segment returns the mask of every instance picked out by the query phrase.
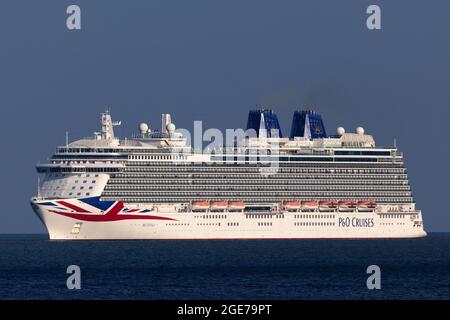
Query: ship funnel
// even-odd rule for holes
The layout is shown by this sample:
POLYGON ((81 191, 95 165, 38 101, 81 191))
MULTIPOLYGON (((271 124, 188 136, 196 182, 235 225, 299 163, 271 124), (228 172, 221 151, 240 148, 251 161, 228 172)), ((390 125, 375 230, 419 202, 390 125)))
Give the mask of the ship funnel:
POLYGON ((304 137, 310 139, 322 138, 326 138, 327 136, 321 115, 312 110, 299 110, 294 112, 292 123, 291 130, 290 138, 293 139, 295 137, 304 137))
POLYGON ((281 131, 277 116, 271 109, 261 109, 257 110, 250 110, 248 116, 247 126, 247 130, 251 129, 255 130, 257 137, 262 138, 278 137, 282 137, 281 131))

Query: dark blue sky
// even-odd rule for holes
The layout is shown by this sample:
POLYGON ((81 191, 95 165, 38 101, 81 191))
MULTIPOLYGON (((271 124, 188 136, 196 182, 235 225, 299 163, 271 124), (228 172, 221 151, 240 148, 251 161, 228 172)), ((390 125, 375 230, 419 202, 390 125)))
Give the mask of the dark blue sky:
POLYGON ((449 209, 450 155, 449 145, 450 131, 450 1, 440 1, 287 0, 277 1, 262 0, 116 1, 61 1, 1 0, 0 5, 0 99, 2 150, 0 187, 2 198, 0 233, 45 232, 29 205, 29 198, 36 193, 37 178, 34 165, 50 156, 56 145, 64 143, 64 131, 69 130, 71 139, 89 136, 98 129, 99 113, 109 106, 115 119, 122 120, 123 125, 116 132, 123 137, 134 133, 139 122, 146 121, 153 127, 159 126, 160 113, 170 112, 177 127, 191 128, 193 120, 204 120, 204 127, 231 128, 245 126, 249 109, 262 104, 276 109, 284 132, 289 132, 294 109, 313 108, 323 115, 328 132, 333 133, 340 124, 350 131, 360 124, 374 136, 379 145, 392 145, 395 138, 400 149, 404 151, 414 197, 424 214, 425 227, 429 231, 450 231, 449 209), (66 6, 77 3, 82 9, 82 31, 66 30, 66 6), (366 7, 376 3, 382 8, 382 31, 369 31, 366 27, 366 7))

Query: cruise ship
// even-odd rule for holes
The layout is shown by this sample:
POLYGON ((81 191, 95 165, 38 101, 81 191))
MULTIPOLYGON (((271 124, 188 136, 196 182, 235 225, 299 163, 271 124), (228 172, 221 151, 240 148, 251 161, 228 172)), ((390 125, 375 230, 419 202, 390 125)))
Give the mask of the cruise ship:
POLYGON ((114 135, 114 127, 121 124, 113 121, 109 112, 101 113, 101 129, 92 136, 59 146, 49 161, 36 165, 39 178, 37 194, 31 200, 31 206, 46 227, 50 239, 78 240, 97 239, 351 239, 416 238, 425 236, 421 211, 417 209, 412 194, 402 153, 395 147, 381 147, 376 145, 373 137, 360 126, 352 133, 339 126, 335 135, 328 135, 321 115, 311 110, 296 110, 293 115, 290 135, 283 136, 276 113, 270 109, 258 109, 249 111, 246 131, 241 129, 242 134, 213 148, 194 147, 188 133, 177 130, 169 114, 162 114, 160 130, 152 130, 147 123, 139 123, 137 132, 130 138, 120 139, 114 135))

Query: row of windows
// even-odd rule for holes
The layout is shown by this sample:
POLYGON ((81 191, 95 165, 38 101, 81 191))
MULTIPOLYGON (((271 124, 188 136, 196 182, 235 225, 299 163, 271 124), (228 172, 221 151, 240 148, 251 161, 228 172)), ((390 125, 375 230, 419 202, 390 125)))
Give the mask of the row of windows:
MULTIPOLYGON (((90 196, 90 193, 89 192, 85 193, 78 192, 78 193, 73 192, 69 192, 68 195, 69 196, 90 196)), ((53 191, 52 196, 62 196, 61 193, 55 192, 54 193, 53 191)))
MULTIPOLYGON (((93 148, 86 147, 72 148, 60 147, 56 149, 57 154, 58 153, 137 153, 135 152, 143 153, 164 153, 164 150, 151 148, 153 149, 147 149, 141 148, 137 149, 111 148, 100 148, 102 147, 93 148)), ((169 150, 167 150, 167 152, 172 152, 169 150)))
MULTIPOLYGON (((39 190, 43 191, 58 190, 65 190, 65 188, 57 185, 58 186, 53 186, 43 187, 39 190)), ((79 187, 79 190, 84 190, 84 186, 80 186, 82 187, 79 187)), ((75 190, 76 188, 77 187, 73 186, 72 185, 71 190, 75 190)), ((91 186, 87 189, 91 190, 94 188, 91 186)))
MULTIPOLYGON (((74 175, 59 173, 51 173, 46 177, 51 178, 60 178, 73 177, 74 175)), ((88 178, 92 176, 91 175, 95 177, 99 177, 99 174, 77 174, 76 176, 80 178, 84 178, 84 177, 88 178)))
POLYGON ((186 160, 187 158, 187 156, 177 155, 153 155, 149 156, 145 155, 130 155, 128 159, 133 160, 186 160))
MULTIPOLYGON (((204 163, 191 163, 172 161, 161 162, 156 161, 148 162, 140 162, 135 160, 126 164, 128 169, 147 169, 151 171, 171 170, 180 171, 208 171, 208 169, 223 171, 246 171, 257 170, 277 164, 277 166, 286 172, 295 172, 301 167, 311 173, 316 172, 331 172, 335 167, 337 171, 346 169, 350 170, 359 169, 363 170, 372 169, 390 169, 405 170, 402 161, 394 162, 366 163, 346 163, 340 162, 318 163, 296 163, 276 162, 268 163, 264 165, 258 164, 251 165, 243 163, 226 163, 218 164, 210 162, 204 163)), ((50 163, 57 164, 64 164, 68 165, 75 164, 123 164, 122 161, 113 160, 112 158, 126 159, 126 156, 105 157, 101 155, 93 156, 88 159, 65 160, 57 158, 66 158, 69 156, 53 157, 50 163)), ((52 168, 38 167, 40 172, 110 172, 118 171, 118 168, 52 168)), ((181 160, 183 159, 172 158, 177 156, 159 155, 161 156, 150 156, 156 160, 181 160)), ((70 156, 70 158, 78 158, 75 156, 70 156)), ((132 156, 135 157, 146 157, 144 156, 132 156)))
MULTIPOLYGON (((84 188, 84 186, 80 186, 80 188, 78 189, 83 190, 84 188)), ((77 188, 74 186, 73 185, 71 189, 74 190, 77 188)), ((92 190, 94 188, 91 186, 89 186, 89 190, 92 190)))
POLYGON ((239 223, 237 222, 230 222, 226 224, 229 226, 239 226, 239 223))
POLYGON ((396 219, 403 218, 406 216, 403 214, 384 214, 379 216, 381 217, 379 218, 386 219, 396 219))
MULTIPOLYGON (((57 153, 116 153, 123 152, 126 150, 121 149, 101 148, 86 148, 82 147, 78 148, 73 148, 59 147, 61 148, 57 148, 57 153)), ((134 152, 132 151, 134 150, 130 149, 127 151, 134 152)))
MULTIPOLYGON (((213 198, 207 197, 199 197, 193 200, 197 201, 204 200, 219 201, 223 200, 230 201, 244 201, 247 203, 274 202, 278 202, 286 200, 299 200, 303 201, 322 200, 329 200, 330 198, 338 201, 348 199, 347 197, 343 198, 335 197, 318 197, 314 198, 308 197, 295 197, 297 198, 280 196, 278 198, 270 197, 244 197, 240 196, 234 197, 221 197, 220 195, 213 198)), ((112 201, 121 200, 126 202, 135 203, 188 203, 194 199, 191 197, 172 197, 170 196, 166 197, 152 196, 150 195, 145 197, 125 196, 114 196, 103 194, 102 199, 112 201)), ((413 197, 372 197, 369 199, 381 204, 409 204, 413 202, 413 197)), ((367 200, 367 197, 353 197, 354 200, 367 200)))
POLYGON ((286 162, 288 161, 293 162, 353 162, 377 162, 378 158, 374 157, 361 158, 353 157, 334 157, 330 156, 326 157, 307 157, 291 156, 277 155, 243 156, 230 155, 228 156, 211 156, 211 162, 216 163, 243 163, 247 164, 250 163, 271 162, 275 162, 279 161, 286 162))
POLYGON ((264 168, 258 168, 258 170, 204 170, 176 170, 156 168, 155 169, 143 168, 124 168, 123 173, 127 174, 140 173, 154 174, 160 173, 161 175, 172 174, 176 174, 182 176, 187 174, 189 175, 208 176, 208 174, 222 175, 245 174, 250 177, 259 175, 262 172, 267 172, 267 170, 275 171, 275 173, 284 175, 287 177, 307 175, 305 176, 309 176, 312 174, 321 174, 326 176, 335 175, 339 176, 344 175, 349 175, 354 176, 359 174, 372 175, 399 175, 406 174, 406 170, 388 169, 359 170, 355 169, 346 169, 333 171, 327 170, 311 170, 312 172, 308 170, 299 169, 292 172, 287 171, 280 167, 266 167, 264 168))
POLYGON ((331 190, 342 191, 346 190, 351 191, 410 191, 410 186, 366 186, 344 185, 323 186, 299 185, 276 185, 266 184, 264 185, 238 185, 240 186, 232 185, 187 185, 189 186, 181 185, 107 185, 106 190, 123 190, 127 191, 140 190, 189 190, 211 191, 214 190, 262 190, 268 191, 269 190, 291 190, 322 191, 320 190, 329 191, 331 190))
MULTIPOLYGON (((274 173, 276 174, 264 176, 269 180, 281 178, 298 179, 307 179, 311 180, 322 179, 361 179, 365 180, 374 179, 391 179, 406 180, 408 175, 397 175, 393 174, 389 175, 380 174, 374 175, 362 175, 356 174, 352 175, 346 174, 321 175, 315 174, 290 174, 274 173)), ((162 174, 120 174, 119 178, 147 178, 154 177, 159 178, 168 177, 183 177, 195 179, 198 178, 221 178, 225 179, 238 177, 244 179, 253 179, 261 177, 261 173, 259 172, 255 174, 241 174, 237 173, 227 174, 187 174, 183 175, 170 173, 162 174)))
POLYGON ((258 222, 258 226, 272 226, 272 222, 258 222))
MULTIPOLYGON (((104 148, 98 147, 94 148, 90 147, 80 147, 76 148, 72 147, 69 148, 65 147, 60 147, 56 149, 56 153, 138 153, 161 153, 165 151, 163 150, 151 148, 147 149, 143 148, 134 149, 116 148, 104 148)), ((393 154, 401 155, 401 152, 393 150, 382 151, 378 150, 335 150, 334 155, 360 155, 389 156, 393 154)), ((266 149, 244 148, 225 147, 219 149, 222 153, 226 154, 230 153, 235 154, 235 153, 244 155, 255 154, 259 151, 265 153, 271 153, 270 149, 264 150, 266 149)), ((327 154, 330 150, 311 150, 316 154, 327 154)), ((192 153, 191 148, 185 148, 187 153, 192 153)), ((177 154, 183 154, 181 149, 177 154)), ((172 152, 168 150, 167 152, 172 152)))
MULTIPOLYGON (((244 168, 236 166, 232 167, 221 167, 204 165, 200 167, 181 167, 173 165, 164 167, 159 166, 149 167, 135 167, 127 166, 124 171, 129 172, 196 172, 194 173, 203 172, 241 172, 243 173, 260 172, 261 167, 244 167, 244 168)), ((272 167, 283 173, 400 173, 404 173, 406 168, 344 168, 346 169, 340 168, 333 169, 329 167, 325 168, 305 168, 301 167, 289 168, 279 166, 277 167, 272 167)))
POLYGON ((119 168, 89 168, 83 167, 61 168, 57 168, 59 167, 53 168, 37 167, 37 171, 40 173, 72 173, 93 172, 99 172, 116 173, 121 171, 121 169, 119 168))
POLYGON ((225 215, 202 215, 204 216, 200 216, 204 219, 225 219, 228 217, 225 215))
POLYGON ((87 160, 100 159, 123 159, 123 160, 127 159, 127 155, 121 155, 101 154, 93 154, 91 155, 82 155, 84 156, 76 155, 56 155, 52 156, 53 161, 54 160, 69 159, 75 159, 79 160, 80 163, 87 160))
POLYGON ((267 184, 267 183, 288 185, 292 184, 309 185, 330 185, 335 184, 344 185, 348 184, 353 185, 357 184, 362 185, 407 185, 409 181, 405 180, 401 181, 397 180, 342 180, 328 179, 330 180, 319 179, 313 180, 275 179, 270 179, 266 178, 262 179, 239 179, 241 180, 233 179, 197 179, 175 178, 169 178, 161 180, 159 179, 129 179, 111 178, 108 183, 112 185, 123 184, 129 185, 132 184, 141 184, 145 185, 156 184, 160 185, 163 184, 172 184, 175 182, 178 184, 198 184, 202 185, 207 184, 218 184, 222 185, 225 183, 236 185, 261 184, 267 184))
POLYGON ((251 219, 268 219, 273 217, 273 215, 257 214, 250 214, 246 215, 246 218, 251 219))
POLYGON ((335 217, 335 215, 333 214, 329 214, 311 215, 306 215, 303 214, 299 215, 294 215, 294 218, 297 219, 330 219, 334 219, 335 217))
MULTIPOLYGON (((379 158, 379 160, 388 160, 388 162, 370 162, 360 163, 354 162, 350 163, 340 162, 329 162, 325 163, 317 162, 311 162, 297 163, 277 161, 272 161, 272 163, 279 163, 279 165, 286 169, 298 167, 311 168, 372 168, 401 168, 403 165, 403 160, 400 158, 393 159, 391 158, 387 159, 379 158)), ((255 163, 251 164, 243 162, 231 163, 222 162, 188 161, 177 162, 177 161, 172 162, 162 161, 156 162, 140 161, 130 161, 126 162, 126 166, 136 166, 153 167, 158 166, 163 167, 176 166, 182 168, 192 168, 210 166, 224 168, 256 168, 270 165, 270 163, 266 164, 255 163)))
MULTIPOLYGON (((82 183, 85 184, 89 181, 86 180, 83 180, 82 183)), ((92 180, 91 183, 94 183, 92 184, 96 183, 96 180, 92 180)), ((79 183, 79 180, 75 180, 74 183, 79 183)))
POLYGON ((294 225, 297 226, 333 226, 336 224, 333 222, 295 222, 294 225))
MULTIPOLYGON (((402 192, 382 191, 384 192, 373 191, 369 192, 339 191, 327 192, 329 191, 313 192, 310 191, 306 192, 298 191, 294 194, 290 191, 284 191, 274 190, 269 192, 263 191, 241 191, 237 192, 227 191, 222 191, 218 193, 214 191, 180 191, 171 191, 170 196, 174 196, 209 197, 209 198, 218 197, 235 197, 250 196, 267 197, 277 195, 287 197, 308 197, 313 198, 326 197, 330 198, 331 197, 351 198, 356 197, 373 197, 382 196, 387 197, 410 196, 412 192, 402 192)), ((104 195, 109 196, 115 195, 116 196, 169 196, 167 192, 152 191, 147 192, 125 191, 121 191, 105 190, 104 195)))
POLYGON ((343 151, 339 150, 335 150, 334 153, 336 155, 371 155, 378 156, 389 156, 391 155, 391 151, 373 151, 353 150, 347 150, 343 151))

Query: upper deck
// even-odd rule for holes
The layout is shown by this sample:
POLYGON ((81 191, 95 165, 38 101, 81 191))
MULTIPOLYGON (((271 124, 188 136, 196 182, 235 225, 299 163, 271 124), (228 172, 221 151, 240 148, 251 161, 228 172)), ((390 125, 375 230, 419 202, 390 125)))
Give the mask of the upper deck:
POLYGON ((113 122, 109 113, 101 114, 101 132, 96 132, 93 137, 81 139, 58 147, 48 163, 36 165, 39 172, 51 171, 72 172, 93 172, 98 169, 103 172, 119 172, 127 161, 143 162, 204 163, 248 164, 293 163, 364 163, 368 165, 375 163, 403 164, 403 154, 394 147, 377 147, 372 136, 365 134, 364 129, 358 127, 355 133, 347 133, 340 127, 335 136, 326 136, 322 118, 313 112, 295 113, 294 119, 301 123, 294 122, 290 137, 280 137, 278 121, 272 111, 262 110, 258 119, 254 116, 259 114, 253 110, 250 114, 247 130, 237 129, 232 132, 233 145, 219 144, 210 144, 207 148, 192 146, 183 133, 177 131, 168 114, 162 115, 161 131, 151 131, 144 122, 139 125, 139 133, 128 139, 120 139, 115 136, 113 128, 121 122, 113 122), (267 124, 265 119, 270 118, 271 123, 267 124), (295 136, 299 131, 303 132, 301 136, 295 136), (253 128, 259 120, 259 127, 253 128))

